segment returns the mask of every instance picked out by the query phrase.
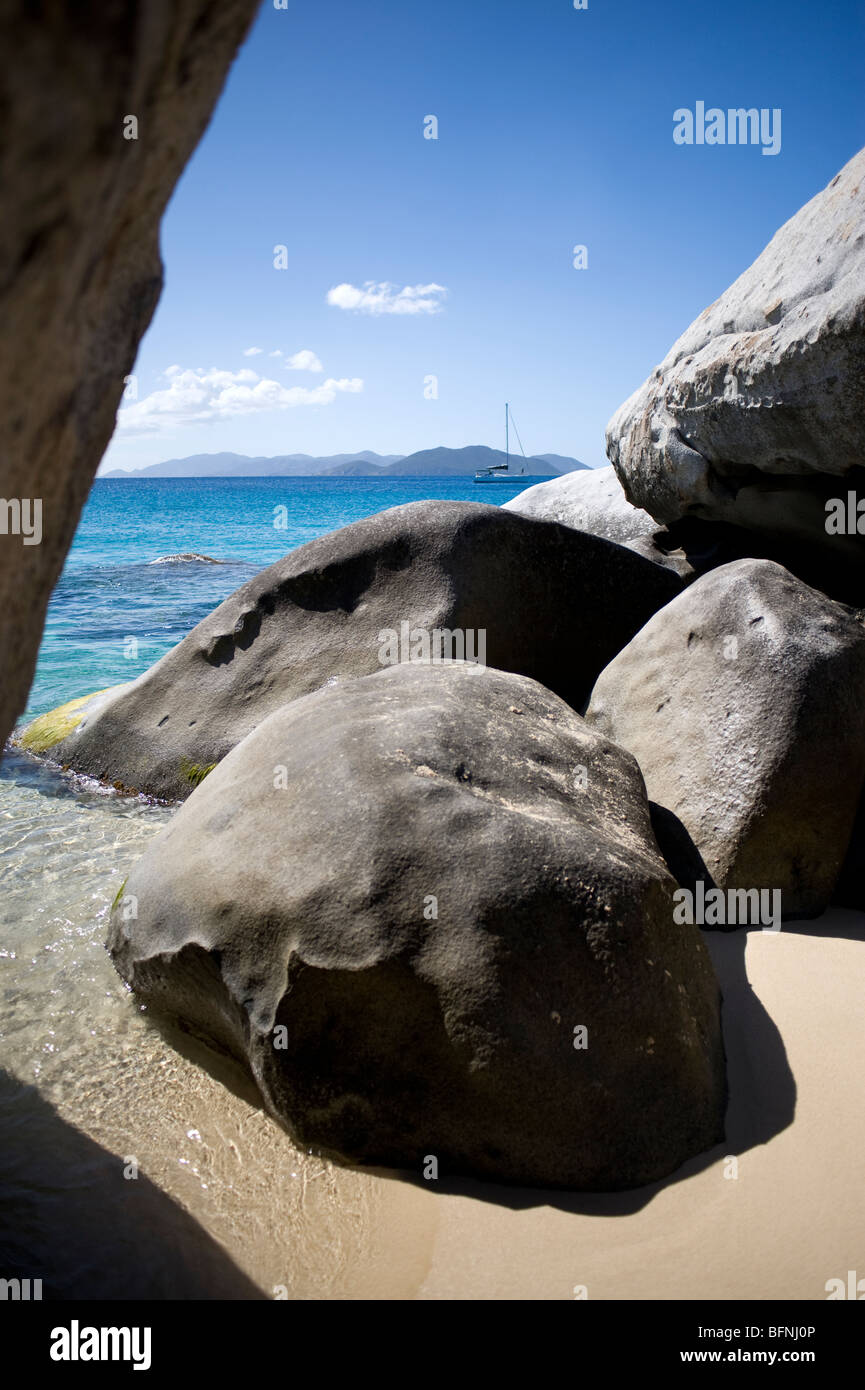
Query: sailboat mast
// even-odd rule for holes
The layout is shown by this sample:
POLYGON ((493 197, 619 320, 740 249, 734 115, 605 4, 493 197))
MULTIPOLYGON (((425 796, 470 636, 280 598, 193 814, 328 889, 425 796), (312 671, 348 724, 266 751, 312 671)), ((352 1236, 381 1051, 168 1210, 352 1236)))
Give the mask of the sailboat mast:
POLYGON ((507 471, 509 471, 509 403, 506 403, 505 411, 506 413, 506 447, 507 471))

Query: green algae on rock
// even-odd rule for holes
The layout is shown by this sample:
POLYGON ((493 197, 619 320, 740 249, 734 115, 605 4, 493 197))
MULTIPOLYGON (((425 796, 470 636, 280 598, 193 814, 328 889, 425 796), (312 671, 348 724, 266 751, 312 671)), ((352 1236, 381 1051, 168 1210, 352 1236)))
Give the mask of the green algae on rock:
POLYGON ((213 762, 204 766, 192 763, 185 759, 181 760, 181 772, 183 776, 190 784, 193 788, 198 786, 214 769, 218 763, 213 762))
POLYGON ((69 701, 37 717, 12 737, 12 743, 28 752, 39 755, 47 752, 61 742, 76 728, 87 715, 102 707, 101 697, 121 689, 121 686, 112 686, 69 701))

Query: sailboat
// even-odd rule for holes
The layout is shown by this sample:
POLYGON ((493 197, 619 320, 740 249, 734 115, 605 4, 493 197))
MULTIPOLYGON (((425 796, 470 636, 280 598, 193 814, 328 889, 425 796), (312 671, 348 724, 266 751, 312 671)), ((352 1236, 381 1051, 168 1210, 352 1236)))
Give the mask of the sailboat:
POLYGON ((474 476, 474 483, 482 483, 511 482, 515 477, 524 476, 526 458, 519 434, 512 416, 508 402, 505 409, 506 443, 506 463, 494 465, 477 470, 474 476), (519 470, 510 470, 510 457, 509 436, 511 423, 513 423, 522 456, 522 465, 519 470))

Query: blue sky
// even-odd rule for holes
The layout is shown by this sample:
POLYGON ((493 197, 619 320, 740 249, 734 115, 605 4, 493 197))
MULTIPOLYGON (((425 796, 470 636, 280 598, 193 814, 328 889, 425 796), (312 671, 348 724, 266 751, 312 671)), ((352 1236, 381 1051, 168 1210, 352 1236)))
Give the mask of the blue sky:
POLYGON ((865 4, 843 0, 824 6, 793 0, 745 0, 709 5, 593 0, 581 11, 569 0, 288 0, 285 10, 266 0, 205 136, 179 184, 162 225, 166 288, 135 368, 137 399, 128 398, 102 470, 206 452, 333 454, 368 449, 389 454, 478 442, 501 447, 503 402, 509 400, 527 452, 557 452, 602 465, 605 423, 696 315, 751 263, 777 228, 824 185, 865 141, 861 66, 865 43, 865 4), (765 156, 759 145, 676 145, 673 112, 708 107, 782 110, 780 154, 765 156), (424 119, 438 117, 438 140, 424 139, 424 119), (588 248, 587 269, 572 265, 577 244, 588 248), (274 267, 274 247, 285 246, 285 269, 274 267))

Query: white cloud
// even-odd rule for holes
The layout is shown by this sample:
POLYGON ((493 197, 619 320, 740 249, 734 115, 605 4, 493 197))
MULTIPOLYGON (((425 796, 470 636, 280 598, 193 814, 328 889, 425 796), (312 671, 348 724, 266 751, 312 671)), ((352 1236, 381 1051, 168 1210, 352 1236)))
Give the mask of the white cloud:
POLYGON ((277 349, 268 354, 271 357, 280 357, 283 355, 281 350, 277 349))
POLYGON ((169 385, 120 410, 117 419, 118 429, 129 435, 155 434, 185 424, 195 424, 263 411, 288 409, 308 405, 329 405, 342 393, 360 393, 363 389, 363 379, 328 379, 313 388, 285 386, 274 380, 260 377, 249 368, 235 372, 216 369, 185 369, 175 364, 164 373, 169 385))
POLYGON ((250 357, 261 354, 264 350, 259 347, 251 347, 243 350, 243 356, 250 357))
POLYGON ((441 311, 441 302, 448 292, 445 287, 433 283, 426 285, 407 286, 402 289, 388 282, 377 283, 370 281, 360 288, 344 283, 334 287, 327 293, 327 303, 342 309, 372 315, 392 314, 401 315, 434 314, 441 311))
POLYGON ((323 366, 317 355, 312 350, 301 350, 286 359, 285 365, 288 370, 306 371, 314 373, 319 373, 323 371, 323 366))

